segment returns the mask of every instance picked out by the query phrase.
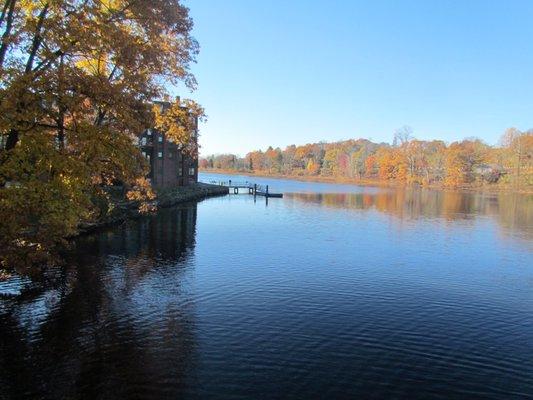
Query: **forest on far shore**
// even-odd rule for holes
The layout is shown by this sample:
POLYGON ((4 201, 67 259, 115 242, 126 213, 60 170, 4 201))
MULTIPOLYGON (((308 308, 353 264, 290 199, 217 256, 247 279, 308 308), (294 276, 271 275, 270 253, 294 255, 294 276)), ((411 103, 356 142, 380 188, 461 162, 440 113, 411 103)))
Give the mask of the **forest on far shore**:
POLYGON ((283 149, 270 147, 264 151, 259 150, 250 152, 243 158, 233 154, 213 155, 199 159, 200 169, 230 172, 255 173, 265 175, 295 177, 321 177, 341 180, 364 181, 385 181, 432 186, 461 187, 473 187, 489 185, 523 189, 533 187, 533 130, 521 131, 515 128, 510 128, 506 130, 497 146, 491 146, 476 138, 471 138, 448 144, 440 140, 425 141, 413 138, 410 127, 404 127, 395 133, 392 145, 387 143, 375 143, 367 139, 347 140, 329 143, 324 142, 314 143, 299 146, 291 145, 283 149))

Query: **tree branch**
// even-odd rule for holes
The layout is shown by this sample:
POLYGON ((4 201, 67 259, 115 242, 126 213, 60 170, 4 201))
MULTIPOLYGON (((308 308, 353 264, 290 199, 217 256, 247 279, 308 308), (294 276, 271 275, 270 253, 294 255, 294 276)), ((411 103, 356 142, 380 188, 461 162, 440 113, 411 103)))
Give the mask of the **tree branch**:
POLYGON ((10 4, 11 4, 12 0, 5 0, 4 5, 2 11, 2 12, 0 15, 0 28, 2 25, 4 20, 8 9, 10 4))
POLYGON ((42 40, 41 33, 43 23, 49 8, 49 3, 46 3, 39 15, 37 25, 32 42, 32 44, 28 59, 26 64, 25 71, 26 74, 32 71, 33 67, 33 63, 37 52, 40 46, 42 40))

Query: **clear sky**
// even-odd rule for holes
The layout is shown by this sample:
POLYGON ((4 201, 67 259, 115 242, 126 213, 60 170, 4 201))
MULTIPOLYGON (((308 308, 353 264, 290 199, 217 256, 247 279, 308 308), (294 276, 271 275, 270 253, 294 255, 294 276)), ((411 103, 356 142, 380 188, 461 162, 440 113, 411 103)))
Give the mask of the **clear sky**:
POLYGON ((201 128, 202 155, 230 152, 242 155, 251 150, 305 143, 363 137, 378 141, 391 141, 395 130, 405 125, 411 126, 416 138, 452 141, 474 136, 494 145, 507 127, 533 128, 533 0, 520 1, 462 0, 379 1, 247 0, 186 0, 195 23, 194 34, 201 47, 198 63, 192 67, 199 84, 197 92, 181 94, 199 101, 206 109, 209 119, 201 128))

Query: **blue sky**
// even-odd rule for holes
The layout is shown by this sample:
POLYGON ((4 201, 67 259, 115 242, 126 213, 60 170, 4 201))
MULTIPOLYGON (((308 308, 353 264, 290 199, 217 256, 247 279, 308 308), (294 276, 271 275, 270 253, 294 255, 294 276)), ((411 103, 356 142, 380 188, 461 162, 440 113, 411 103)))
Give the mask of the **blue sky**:
POLYGON ((181 92, 182 96, 195 99, 205 106, 209 119, 201 128, 202 155, 230 152, 242 155, 251 150, 305 143, 363 137, 390 142, 396 129, 409 124, 417 138, 452 141, 475 136, 495 145, 505 129, 513 125, 521 129, 533 128, 533 1, 447 1, 443 0, 403 1, 224 0, 186 0, 195 23, 194 34, 201 47, 198 63, 192 67, 200 86, 194 93, 181 92))

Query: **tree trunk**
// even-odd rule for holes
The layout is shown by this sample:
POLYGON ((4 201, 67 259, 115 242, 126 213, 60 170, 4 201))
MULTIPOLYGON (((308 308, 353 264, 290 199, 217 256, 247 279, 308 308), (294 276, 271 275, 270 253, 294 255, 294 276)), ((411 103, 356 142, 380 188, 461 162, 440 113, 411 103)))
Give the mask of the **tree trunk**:
POLYGON ((5 148, 6 150, 10 150, 14 148, 16 145, 18 141, 18 130, 14 129, 11 129, 9 132, 7 139, 5 148))
POLYGON ((63 65, 64 57, 61 55, 58 73, 58 117, 57 122, 58 130, 57 137, 59 150, 62 152, 65 147, 65 112, 66 112, 62 97, 63 95, 63 84, 64 72, 63 65))
POLYGON ((2 13, 2 24, 5 17, 6 19, 6 27, 1 39, 0 52, 0 68, 2 67, 5 59, 5 56, 9 47, 9 36, 10 36, 13 23, 16 0, 7 0, 4 6, 4 9, 2 13), (5 14, 6 8, 7 9, 7 17, 5 14))
MULTIPOLYGON (((47 2, 39 14, 39 18, 35 33, 32 42, 32 46, 25 68, 26 75, 32 71, 35 56, 41 44, 41 33, 43 22, 49 8, 49 4, 47 2)), ((6 150, 10 150, 14 148, 18 142, 19 138, 19 130, 13 127, 9 132, 6 144, 6 150)), ((2 52, 0 52, 0 67, 4 60, 5 53, 7 50, 7 42, 4 44, 4 37, 2 40, 2 52)), ((14 7, 16 0, 12 0, 11 6, 8 16, 8 26, 12 21, 13 17, 10 19, 9 13, 13 13, 14 7)), ((18 109, 23 109, 25 104, 18 104, 18 109)), ((8 30, 6 25, 6 31, 3 36, 5 36, 8 30)))
POLYGON ((12 1, 13 0, 4 0, 4 5, 2 9, 2 13, 0 15, 0 27, 2 26, 6 16, 8 8, 9 8, 12 1))
POLYGON ((49 4, 47 2, 40 13, 35 33, 32 42, 31 50, 27 61, 25 69, 25 73, 27 74, 31 72, 33 68, 33 63, 37 52, 40 46, 42 41, 41 32, 43 24, 45 18, 49 8, 49 4))

